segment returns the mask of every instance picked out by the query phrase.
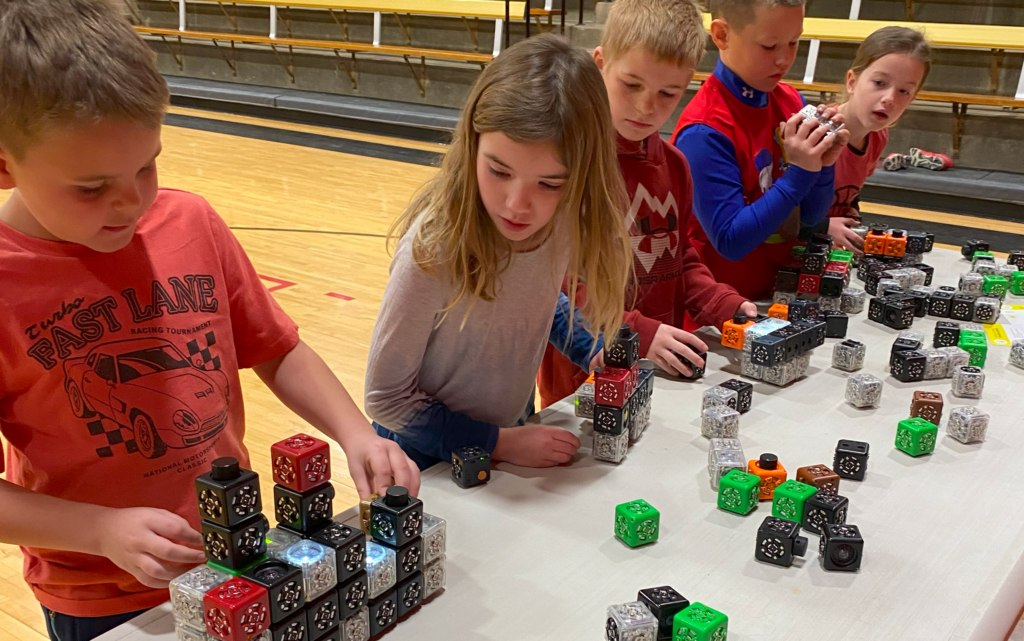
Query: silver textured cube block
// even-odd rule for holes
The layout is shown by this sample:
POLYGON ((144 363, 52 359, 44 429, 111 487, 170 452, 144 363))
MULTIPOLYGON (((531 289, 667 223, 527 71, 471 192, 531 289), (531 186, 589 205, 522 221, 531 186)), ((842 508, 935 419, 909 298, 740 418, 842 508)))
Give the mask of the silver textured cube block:
POLYGON ((747 462, 739 440, 727 438, 710 438, 708 461, 708 470, 712 489, 717 490, 721 478, 732 469, 738 469, 745 472, 747 468, 747 462))
POLYGON ((615 463, 620 463, 625 457, 628 448, 629 434, 626 430, 620 434, 615 436, 595 432, 593 446, 593 459, 615 463))
POLYGON ((752 362, 751 353, 748 351, 744 351, 741 358, 741 374, 742 376, 756 380, 763 380, 764 366, 756 364, 752 362))
POLYGON ((725 406, 713 406, 702 411, 701 431, 703 436, 707 438, 738 438, 740 412, 725 406))
POLYGON ((958 288, 962 293, 977 295, 982 293, 984 281, 983 274, 976 272, 969 272, 961 275, 959 282, 958 288))
POLYGON ((940 348, 929 348, 920 350, 926 357, 924 372, 924 379, 927 380, 941 379, 946 377, 948 370, 949 355, 940 348))
POLYGON ((922 344, 922 345, 926 344, 926 339, 924 334, 916 331, 910 330, 902 330, 898 335, 898 339, 904 339, 912 341, 916 341, 922 344))
POLYGON ((980 296, 974 300, 973 321, 986 324, 991 324, 996 323, 1000 315, 1001 306, 1001 302, 999 298, 984 296, 980 296))
POLYGON ((594 382, 584 382, 578 389, 575 396, 575 415, 580 418, 593 419, 594 413, 594 382))
POLYGON ((642 602, 634 602, 625 604, 610 606, 607 611, 605 634, 606 641, 657 641, 659 624, 657 620, 647 607, 642 602))
MULTIPOLYGON (((897 269, 891 269, 886 271, 891 275, 891 279, 896 281, 899 285, 900 289, 905 292, 909 290, 913 283, 913 278, 909 269, 905 268, 901 268, 897 269)), ((889 280, 884 278, 881 280, 889 280)))
POLYGON ((808 351, 800 355, 792 361, 794 365, 791 372, 792 380, 797 380, 805 376, 809 369, 812 351, 808 351))
POLYGON ((767 383, 781 387, 785 386, 796 380, 799 364, 795 359, 790 361, 779 363, 774 366, 765 366, 762 380, 767 383))
POLYGON ((933 287, 921 285, 916 285, 911 287, 911 293, 916 293, 921 294, 925 296, 930 296, 934 293, 935 289, 933 287))
POLYGON ((947 426, 947 434, 959 441, 964 443, 981 442, 985 439, 990 418, 988 414, 975 407, 955 407, 950 412, 950 416, 947 426))
POLYGON ((892 292, 898 293, 903 292, 903 288, 897 280, 887 278, 879 280, 877 287, 877 296, 884 297, 887 293, 892 292))
POLYGON ((986 275, 995 275, 997 272, 997 267, 994 261, 990 259, 982 259, 984 260, 979 260, 973 265, 972 271, 983 276, 986 275))
POLYGON ((340 628, 341 636, 341 641, 368 641, 370 637, 369 614, 369 610, 367 606, 363 606, 358 612, 343 621, 340 628))
POLYGON ((995 275, 1001 276, 1007 279, 1008 282, 1012 282, 1013 276, 1016 271, 1018 271, 1016 265, 1008 264, 997 264, 995 267, 995 275))
POLYGON ((728 389, 717 385, 705 390, 702 396, 702 410, 715 406, 726 406, 735 409, 737 408, 738 394, 736 390, 728 389))
POLYGON ((183 624, 176 620, 175 623, 175 635, 177 641, 218 641, 205 632, 205 624, 203 629, 199 630, 183 624))
POLYGON ((191 628, 205 630, 203 599, 206 592, 232 578, 229 574, 207 565, 200 565, 172 580, 169 585, 170 600, 174 617, 176 621, 191 628))
POLYGON ((842 291, 840 310, 848 315, 859 314, 864 310, 867 298, 867 294, 863 289, 847 288, 842 291))
POLYGON ((953 373, 952 388, 953 395, 962 398, 968 398, 977 399, 981 398, 984 386, 985 374, 980 368, 971 366, 961 366, 953 373))
POLYGON ((424 600, 445 587, 446 581, 446 557, 443 556, 424 568, 424 600))
POLYGON ((938 348, 948 356, 946 378, 952 377, 954 372, 960 367, 969 365, 970 361, 970 355, 967 351, 955 346, 938 348))
POLYGON ((832 359, 832 366, 837 369, 844 371, 851 372, 857 371, 863 368, 864 362, 866 355, 866 347, 862 342, 851 340, 846 340, 834 345, 832 359))
POLYGON ((825 296, 820 296, 818 301, 819 305, 819 309, 823 312, 828 311, 841 311, 841 297, 825 296))
POLYGON ((905 253, 902 259, 903 264, 910 265, 914 265, 919 264, 923 262, 924 255, 920 253, 905 253))
POLYGON ((915 268, 907 268, 903 271, 909 276, 909 287, 904 287, 905 291, 912 291, 914 287, 924 287, 927 280, 927 274, 922 270, 915 268))
POLYGON ((369 597, 372 599, 386 592, 395 586, 397 577, 397 567, 396 552, 392 549, 369 540, 366 544, 366 558, 365 563, 369 588, 369 597))
POLYGON ((311 602, 337 586, 337 574, 336 551, 332 548, 324 546, 312 541, 304 540, 291 546, 285 550, 277 558, 301 569, 303 578, 303 585, 307 602, 311 602))
POLYGON ((1009 359, 1009 363, 1019 368, 1024 368, 1024 340, 1016 340, 1012 342, 1009 359))
POLYGON ((880 404, 883 384, 881 380, 867 372, 850 376, 847 383, 845 399, 851 405, 858 408, 869 408, 876 407, 880 404))
POLYGON ((776 303, 786 304, 788 305, 791 301, 795 300, 797 296, 796 292, 789 292, 775 291, 773 295, 773 302, 776 303))
POLYGON ((426 565, 446 554, 446 521, 439 517, 424 513, 422 519, 423 565, 426 565))

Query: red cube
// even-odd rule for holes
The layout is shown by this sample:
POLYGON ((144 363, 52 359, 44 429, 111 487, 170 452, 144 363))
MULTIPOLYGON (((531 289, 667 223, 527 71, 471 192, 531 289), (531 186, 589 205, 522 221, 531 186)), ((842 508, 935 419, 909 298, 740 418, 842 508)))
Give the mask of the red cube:
POLYGON ((222 641, 249 641, 268 629, 271 623, 271 616, 268 590, 241 577, 237 577, 208 591, 203 598, 204 618, 208 634, 222 641))
POLYGON ((829 261, 825 267, 825 271, 835 272, 840 273, 846 275, 849 271, 850 263, 842 261, 829 261))
POLYGON ((811 294, 817 294, 819 291, 821 277, 818 275, 802 273, 799 278, 797 291, 798 293, 811 294))
POLYGON ((273 444, 271 450, 273 465, 273 478, 274 482, 297 492, 304 492, 326 482, 331 478, 330 451, 328 442, 300 433, 273 444))
POLYGON ((622 407, 628 399, 634 389, 632 369, 625 369, 606 367, 595 373, 595 389, 594 404, 618 407, 622 407))

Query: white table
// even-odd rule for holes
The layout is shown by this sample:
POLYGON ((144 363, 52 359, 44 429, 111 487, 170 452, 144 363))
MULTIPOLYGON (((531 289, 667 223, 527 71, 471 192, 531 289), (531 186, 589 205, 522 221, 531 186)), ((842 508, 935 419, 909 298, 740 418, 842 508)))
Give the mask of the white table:
MULTIPOLYGON (((489 485, 464 491, 449 480, 447 465, 425 472, 422 494, 427 511, 448 519, 448 588, 386 637, 390 641, 459 640, 602 639, 607 605, 634 600, 638 589, 670 584, 692 601, 700 601, 728 614, 730 641, 1001 640, 1014 623, 1024 598, 1024 475, 1020 470, 1024 448, 1024 415, 1016 401, 1024 395, 1024 372, 1007 365, 1008 348, 990 346, 984 397, 978 402, 952 398, 949 379, 903 385, 884 371, 895 331, 867 321, 864 313, 851 319, 850 336, 869 346, 865 370, 885 380, 881 409, 859 411, 842 402, 847 374, 830 368, 833 339, 813 354, 809 376, 783 389, 756 382, 753 409, 741 418, 740 436, 748 459, 770 450, 793 475, 799 466, 831 462, 839 438, 869 441, 872 450, 865 482, 841 481, 840 493, 851 500, 849 522, 859 525, 866 540, 864 563, 858 574, 826 572, 818 564, 817 536, 811 534, 807 557, 789 569, 760 563, 753 556, 757 526, 772 511, 766 502, 746 518, 716 509, 706 467, 708 443, 699 433, 700 392, 738 374, 737 352, 713 344, 709 374, 696 384, 656 378, 650 428, 620 466, 598 462, 582 454, 570 467, 538 470, 499 464, 489 485), (951 406, 976 404, 993 415, 986 443, 966 446, 944 435, 944 419, 935 453, 915 459, 893 448, 897 421, 907 417, 914 389, 944 392, 946 420, 951 406), (631 550, 613 538, 614 506, 638 498, 646 499, 661 511, 661 539, 654 545, 631 550)), ((105 641, 172 640, 174 627, 166 605, 101 638, 105 641)), ((937 249, 927 258, 936 268, 935 285, 953 284, 968 265, 951 251, 937 249)), ((571 404, 563 402, 541 414, 544 422, 582 433, 586 451, 590 426, 573 417, 571 404)), ((936 319, 918 319, 913 327, 930 338, 936 319)))

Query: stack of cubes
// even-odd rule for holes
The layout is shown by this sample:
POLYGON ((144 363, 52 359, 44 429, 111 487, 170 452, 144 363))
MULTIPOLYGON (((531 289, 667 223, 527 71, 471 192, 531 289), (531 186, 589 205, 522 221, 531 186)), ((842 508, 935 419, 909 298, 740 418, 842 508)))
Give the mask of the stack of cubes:
POLYGON ((702 435, 708 438, 719 438, 734 439, 738 437, 739 415, 750 410, 752 402, 753 386, 749 383, 734 378, 721 384, 707 389, 702 395, 702 435))
POLYGON ((844 293, 849 287, 853 263, 853 252, 831 249, 831 237, 817 235, 806 247, 796 247, 791 265, 781 268, 776 277, 774 303, 786 305, 796 300, 811 300, 819 302, 822 312, 832 312, 857 313, 856 300, 848 298, 847 308, 843 309, 844 293))
POLYGON ((894 378, 903 382, 915 382, 923 380, 932 380, 952 377, 958 368, 970 364, 971 354, 958 345, 962 329, 954 323, 938 322, 932 348, 924 348, 924 335, 911 332, 902 332, 893 343, 890 356, 890 370, 894 378))
POLYGON ((672 587, 663 586, 640 590, 636 601, 608 607, 605 625, 605 641, 669 641, 673 639, 703 641, 725 641, 728 633, 728 618, 725 614, 698 602, 691 603, 672 587))
MULTIPOLYGON (((812 350, 824 344, 827 333, 827 323, 816 317, 817 308, 807 304, 804 308, 809 317, 791 322, 770 317, 748 328, 744 343, 741 370, 744 376, 778 386, 784 386, 806 375, 812 350)), ((790 304, 790 319, 797 307, 790 304)), ((795 305, 804 301, 794 301, 795 305)))
POLYGON ((651 398, 653 394, 653 370, 639 368, 639 336, 624 324, 620 329, 616 342, 605 352, 605 367, 595 373, 593 387, 593 426, 594 432, 593 455, 596 460, 620 463, 624 458, 630 443, 638 440, 649 423, 651 398))
POLYGON ((972 321, 988 324, 994 323, 998 320, 1001 304, 1007 293, 1015 290, 1024 293, 1024 278, 1012 256, 1004 266, 996 264, 994 255, 989 252, 978 249, 970 253, 965 250, 965 256, 969 253, 972 261, 972 270, 961 275, 957 290, 951 292, 951 288, 940 288, 941 292, 935 292, 936 300, 929 303, 929 314, 958 321, 972 321))

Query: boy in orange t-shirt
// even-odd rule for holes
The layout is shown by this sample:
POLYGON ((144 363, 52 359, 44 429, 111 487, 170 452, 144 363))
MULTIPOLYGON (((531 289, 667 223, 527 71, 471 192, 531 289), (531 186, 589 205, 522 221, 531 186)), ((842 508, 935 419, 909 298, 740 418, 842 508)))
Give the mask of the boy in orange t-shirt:
POLYGON ((0 479, 0 541, 20 545, 25 555, 24 577, 44 607, 50 638, 71 641, 91 639, 143 610, 167 600, 167 582, 204 560, 193 482, 218 457, 232 456, 248 466, 239 368, 252 368, 286 405, 341 445, 361 496, 397 483, 418 491, 418 470, 395 443, 378 437, 329 368, 299 337, 296 326, 271 297, 226 225, 202 197, 158 187, 155 160, 161 151, 160 126, 169 95, 147 46, 105 0, 35 0, 0 3, 0 189, 15 190, 0 210, 0 404, 0 431, 7 442, 6 481, 0 479))

